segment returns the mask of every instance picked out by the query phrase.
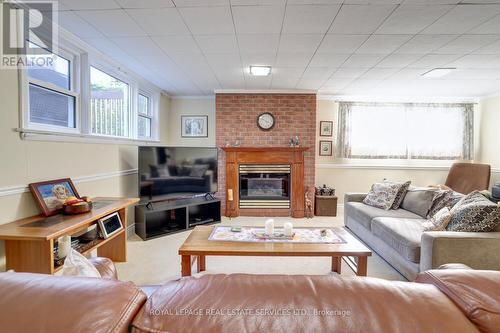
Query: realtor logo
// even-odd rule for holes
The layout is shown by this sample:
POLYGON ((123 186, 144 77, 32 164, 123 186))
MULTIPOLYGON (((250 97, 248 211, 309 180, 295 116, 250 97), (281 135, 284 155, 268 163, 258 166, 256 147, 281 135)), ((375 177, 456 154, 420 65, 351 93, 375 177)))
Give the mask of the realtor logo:
POLYGON ((2 2, 0 9, 2 20, 0 37, 1 51, 1 63, 0 68, 5 69, 12 69, 25 68, 33 65, 45 67, 53 62, 53 54, 56 50, 57 43, 57 3, 53 1, 21 1, 7 0, 2 2))

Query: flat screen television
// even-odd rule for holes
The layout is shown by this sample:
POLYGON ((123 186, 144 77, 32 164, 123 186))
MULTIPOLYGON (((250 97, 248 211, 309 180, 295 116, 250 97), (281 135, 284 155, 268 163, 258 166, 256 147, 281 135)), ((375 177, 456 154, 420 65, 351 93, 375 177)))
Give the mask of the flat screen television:
POLYGON ((197 195, 217 192, 218 188, 217 178, 218 180, 217 163, 218 155, 217 148, 201 147, 164 147, 140 146, 138 153, 139 191, 142 202, 159 201, 182 197, 188 197, 197 195))

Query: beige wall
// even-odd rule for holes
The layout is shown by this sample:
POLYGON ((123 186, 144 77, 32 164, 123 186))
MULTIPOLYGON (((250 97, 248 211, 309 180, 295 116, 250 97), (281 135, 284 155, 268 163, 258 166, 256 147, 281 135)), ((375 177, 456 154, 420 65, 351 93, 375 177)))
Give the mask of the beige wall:
MULTIPOLYGON (((496 169, 500 168, 500 151, 498 143, 498 138, 500 131, 500 96, 495 96, 497 97, 486 98, 479 103, 479 108, 481 112, 481 120, 479 128, 479 146, 478 148, 479 158, 481 162, 489 164, 496 169)), ((491 183, 500 182, 500 173, 495 170, 492 175, 491 183)))
MULTIPOLYGON (((30 193, 13 194, 2 196, 2 189, 23 186, 33 182, 66 177, 75 178, 82 177, 103 176, 100 180, 76 182, 76 187, 81 195, 96 196, 137 196, 137 174, 132 174, 124 176, 106 177, 106 174, 129 170, 137 168, 137 146, 108 144, 55 142, 47 142, 22 140, 19 134, 12 129, 19 128, 19 110, 18 79, 17 72, 13 70, 0 70, 0 99, 1 103, 0 140, 1 171, 0 176, 0 225, 14 220, 38 214, 38 209, 30 193)), ((169 101, 168 97, 162 96, 160 102, 160 135, 164 140, 168 131, 167 124, 169 101)), ((3 245, 0 241, 0 271, 4 266, 3 245)))
POLYGON ((167 141, 170 146, 190 146, 199 147, 208 146, 215 147, 215 98, 189 98, 177 99, 175 98, 170 100, 170 113, 168 123, 168 137, 167 141), (208 138, 181 138, 181 115, 208 115, 208 138))

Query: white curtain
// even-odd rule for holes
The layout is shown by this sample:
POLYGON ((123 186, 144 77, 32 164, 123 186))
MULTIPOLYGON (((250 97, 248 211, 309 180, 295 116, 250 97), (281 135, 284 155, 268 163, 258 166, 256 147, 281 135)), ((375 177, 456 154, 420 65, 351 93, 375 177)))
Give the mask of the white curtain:
POLYGON ((437 104, 363 103, 341 102, 339 110, 339 123, 337 156, 345 158, 396 159, 431 159, 454 160, 471 160, 473 156, 473 104, 437 104))

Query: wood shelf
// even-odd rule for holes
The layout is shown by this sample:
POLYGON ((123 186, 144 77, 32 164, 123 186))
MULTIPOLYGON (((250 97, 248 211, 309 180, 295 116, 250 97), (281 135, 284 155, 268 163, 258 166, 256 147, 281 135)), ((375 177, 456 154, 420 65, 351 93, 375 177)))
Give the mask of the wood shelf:
MULTIPOLYGON (((100 239, 91 247, 80 253, 85 256, 90 254, 93 251, 97 249, 101 246, 112 240, 117 237, 126 232, 126 229, 123 229, 123 230, 117 233, 106 239, 100 239)), ((62 269, 63 265, 59 265, 54 267, 54 273, 57 272, 62 269)))

